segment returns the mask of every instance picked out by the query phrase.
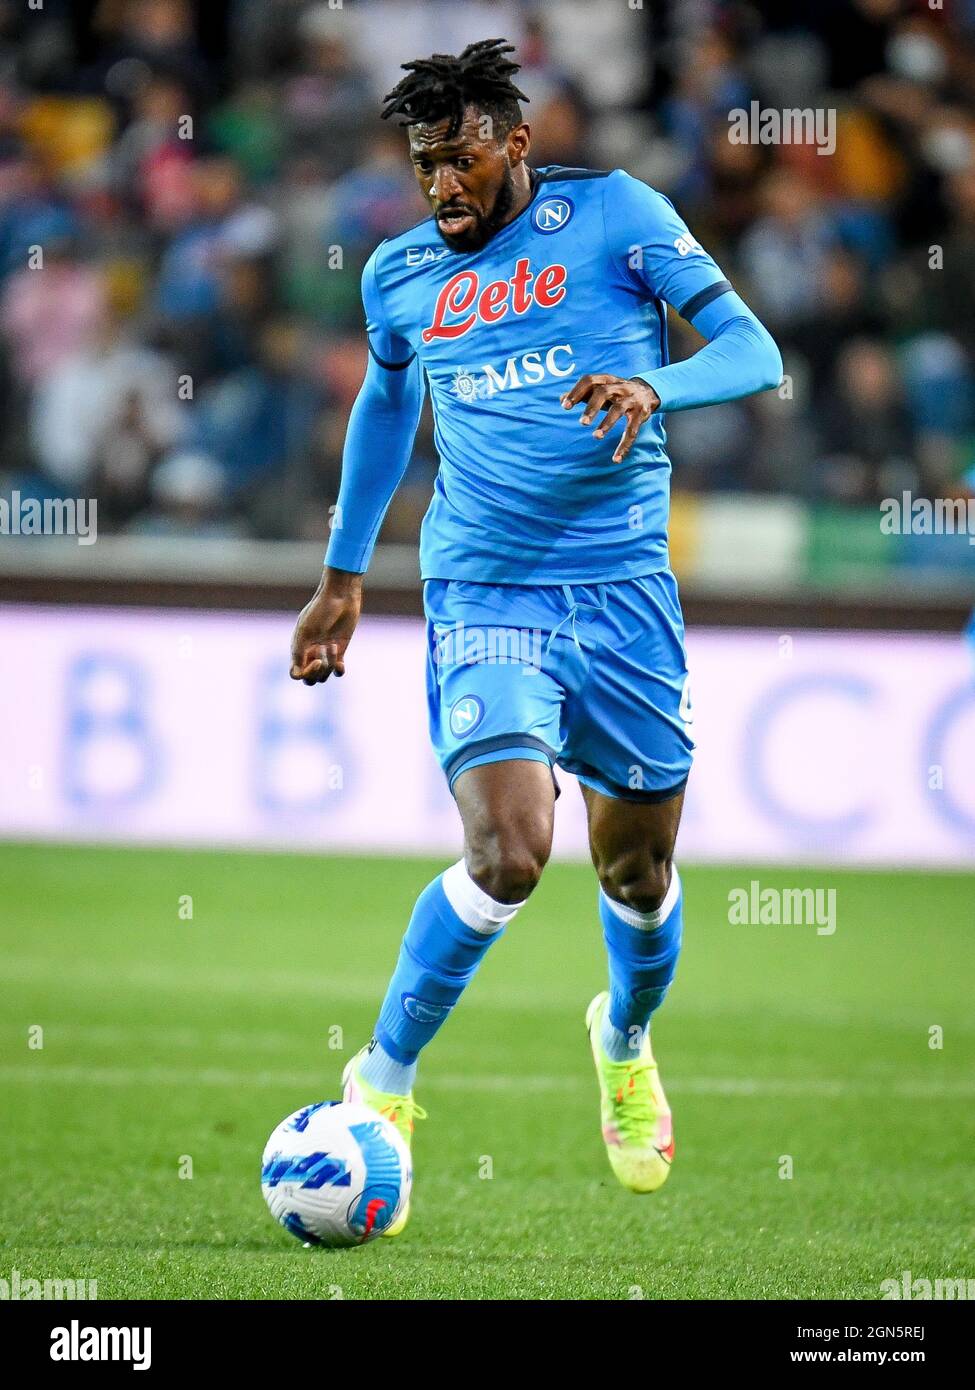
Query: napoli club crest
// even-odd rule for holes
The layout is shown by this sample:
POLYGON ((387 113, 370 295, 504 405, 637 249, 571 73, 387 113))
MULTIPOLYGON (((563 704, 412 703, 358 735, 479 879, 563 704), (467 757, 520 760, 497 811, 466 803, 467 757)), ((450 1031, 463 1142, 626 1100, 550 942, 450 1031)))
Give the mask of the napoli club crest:
POLYGON ((574 209, 573 203, 568 198, 552 196, 542 199, 532 210, 532 223, 536 230, 543 234, 551 234, 562 230, 571 219, 574 209))
POLYGON ((451 731, 456 738, 464 738, 476 729, 483 717, 484 707, 480 699, 472 694, 458 699, 451 709, 449 721, 451 731))

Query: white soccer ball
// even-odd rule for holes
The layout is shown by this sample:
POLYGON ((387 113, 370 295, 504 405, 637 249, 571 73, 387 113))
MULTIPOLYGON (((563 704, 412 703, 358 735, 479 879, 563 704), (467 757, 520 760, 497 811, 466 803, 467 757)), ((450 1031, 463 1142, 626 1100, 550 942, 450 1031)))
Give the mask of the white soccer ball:
POLYGON ((396 1220, 408 1201, 412 1183, 412 1163, 409 1149, 393 1125, 365 1105, 335 1101, 322 1101, 302 1108, 282 1121, 271 1134, 263 1153, 261 1183, 271 1215, 301 1241, 331 1248, 359 1245, 376 1238, 396 1220))

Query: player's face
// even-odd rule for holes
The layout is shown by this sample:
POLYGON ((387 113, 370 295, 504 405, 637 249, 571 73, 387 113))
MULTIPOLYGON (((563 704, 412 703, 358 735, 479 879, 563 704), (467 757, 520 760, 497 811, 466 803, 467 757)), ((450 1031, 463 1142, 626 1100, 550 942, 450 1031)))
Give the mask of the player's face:
POLYGON ((453 250, 474 251, 484 246, 509 218, 514 201, 513 160, 520 162, 527 147, 527 126, 519 126, 500 139, 492 138, 489 118, 469 107, 459 132, 448 140, 448 120, 410 127, 410 154, 418 183, 431 208, 441 237, 453 250))

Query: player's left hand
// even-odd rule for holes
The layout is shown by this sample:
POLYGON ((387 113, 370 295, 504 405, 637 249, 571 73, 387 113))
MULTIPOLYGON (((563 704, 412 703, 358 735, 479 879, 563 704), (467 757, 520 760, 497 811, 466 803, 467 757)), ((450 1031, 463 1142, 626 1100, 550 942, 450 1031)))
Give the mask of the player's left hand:
POLYGON ((621 462, 629 452, 640 429, 661 403, 654 389, 642 381, 605 374, 585 374, 561 399, 563 408, 570 409, 582 401, 587 404, 580 421, 583 426, 590 425, 600 410, 605 410, 606 414, 594 432, 594 438, 602 439, 617 422, 625 416, 628 423, 613 455, 613 462, 621 462))

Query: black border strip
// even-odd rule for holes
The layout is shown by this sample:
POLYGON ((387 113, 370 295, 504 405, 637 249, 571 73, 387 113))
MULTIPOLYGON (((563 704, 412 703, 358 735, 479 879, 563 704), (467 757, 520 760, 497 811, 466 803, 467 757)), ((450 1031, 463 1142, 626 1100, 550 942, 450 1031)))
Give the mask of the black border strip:
POLYGON ((728 292, 733 290, 733 286, 726 278, 696 293, 678 312, 681 317, 688 321, 692 320, 694 315, 709 304, 715 299, 728 292))
MULTIPOLYGON (((689 777, 689 773, 679 782, 669 789, 640 791, 635 789, 624 788, 604 777, 600 778, 604 783, 614 789, 610 794, 597 787, 590 788, 602 795, 610 795, 614 799, 643 804, 657 804, 671 800, 685 789, 689 777)), ((579 778, 589 777, 593 779, 600 776, 596 768, 585 768, 574 773, 579 778)), ((572 771, 576 769, 566 769, 572 771)))
POLYGON ((664 303, 658 298, 654 298, 653 303, 658 319, 660 340, 661 366, 668 366, 670 361, 668 333, 667 312, 664 303))
POLYGON ((527 747, 544 753, 552 766, 555 762, 556 753, 550 746, 538 737, 520 733, 509 733, 477 740, 456 750, 444 765, 443 770, 449 784, 460 770, 464 763, 481 754, 512 747, 527 747))
POLYGON ((412 353, 410 357, 404 361, 399 363, 395 363, 389 362, 381 358, 374 350, 367 337, 367 344, 369 352, 372 357, 379 365, 387 370, 394 371, 402 370, 409 366, 416 357, 416 352, 412 353))
POLYGON ((604 178, 608 177, 614 171, 602 171, 559 166, 539 176, 539 182, 543 183, 559 181, 574 181, 604 178))

